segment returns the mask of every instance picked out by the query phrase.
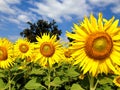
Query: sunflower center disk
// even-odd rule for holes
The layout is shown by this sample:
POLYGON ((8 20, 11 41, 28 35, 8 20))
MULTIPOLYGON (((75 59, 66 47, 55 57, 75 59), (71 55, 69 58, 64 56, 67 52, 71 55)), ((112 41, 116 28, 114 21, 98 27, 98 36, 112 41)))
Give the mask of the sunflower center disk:
POLYGON ((19 48, 22 53, 26 53, 29 49, 28 45, 24 44, 21 44, 19 47, 19 48))
POLYGON ((55 50, 54 46, 52 46, 54 45, 48 42, 45 42, 41 44, 40 49, 41 54, 46 57, 50 57, 54 54, 55 50))
POLYGON ((94 59, 99 60, 107 58, 110 54, 112 50, 113 44, 111 37, 106 33, 101 32, 97 32, 99 33, 96 33, 89 35, 88 39, 86 41, 85 47, 86 53, 89 57, 94 59))
POLYGON ((94 40, 93 45, 93 49, 99 52, 101 52, 105 50, 107 46, 107 40, 106 39, 101 37, 102 38, 96 38, 98 39, 94 40))
POLYGON ((71 52, 70 51, 66 51, 65 53, 64 51, 64 54, 66 58, 70 58, 71 56, 71 52))
POLYGON ((7 58, 8 57, 6 48, 2 47, 0 47, 0 60, 6 60, 7 58))

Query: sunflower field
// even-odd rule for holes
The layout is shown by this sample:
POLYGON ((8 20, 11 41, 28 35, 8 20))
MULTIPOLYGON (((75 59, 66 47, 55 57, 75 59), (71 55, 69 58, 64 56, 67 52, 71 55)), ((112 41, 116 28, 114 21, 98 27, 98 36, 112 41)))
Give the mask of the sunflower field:
POLYGON ((102 13, 98 13, 98 19, 93 16, 93 14, 91 14, 89 18, 85 16, 83 21, 78 24, 74 24, 72 29, 74 33, 73 33, 66 31, 66 37, 70 38, 73 40, 70 42, 65 42, 61 39, 57 40, 57 36, 55 35, 52 36, 48 33, 44 33, 41 37, 37 36, 36 38, 37 42, 30 42, 25 38, 20 38, 13 43, 9 39, 5 38, 0 38, 0 90, 120 90, 120 27, 118 26, 119 20, 118 18, 116 21, 114 16, 110 19, 108 20, 104 18, 103 19, 102 13))

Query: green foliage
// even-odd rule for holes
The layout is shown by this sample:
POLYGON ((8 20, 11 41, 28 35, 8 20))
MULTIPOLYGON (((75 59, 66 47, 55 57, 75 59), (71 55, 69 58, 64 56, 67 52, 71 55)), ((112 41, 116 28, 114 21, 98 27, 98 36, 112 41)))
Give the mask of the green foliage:
POLYGON ((26 83, 25 88, 28 89, 34 89, 43 88, 45 86, 42 86, 38 81, 37 83, 37 78, 34 78, 32 79, 26 83))
MULTIPOLYGON (((0 90, 90 90, 90 86, 91 84, 89 80, 89 74, 84 75, 84 78, 82 79, 79 78, 82 73, 78 68, 78 66, 74 66, 66 63, 62 63, 56 64, 51 68, 47 67, 49 66, 43 67, 39 66, 39 64, 30 62, 24 62, 24 60, 18 59, 17 59, 14 66, 12 68, 3 70, 4 69, 0 69, 0 90), (22 65, 22 69, 21 67, 22 65)), ((113 77, 114 79, 115 75, 106 75, 102 74, 104 75, 99 75, 98 77, 94 78, 94 86, 96 83, 96 89, 94 90, 120 90, 118 87, 113 84, 113 77)))
POLYGON ((54 87, 60 86, 63 82, 59 77, 55 77, 53 81, 49 84, 51 84, 51 86, 56 86, 54 87))
POLYGON ((71 88, 71 90, 85 90, 78 84, 73 84, 71 88))
POLYGON ((72 77, 76 77, 80 75, 77 71, 76 72, 74 67, 71 68, 67 70, 66 75, 72 78, 72 77))
POLYGON ((5 84, 1 78, 0 80, 0 90, 4 89, 5 85, 5 84))

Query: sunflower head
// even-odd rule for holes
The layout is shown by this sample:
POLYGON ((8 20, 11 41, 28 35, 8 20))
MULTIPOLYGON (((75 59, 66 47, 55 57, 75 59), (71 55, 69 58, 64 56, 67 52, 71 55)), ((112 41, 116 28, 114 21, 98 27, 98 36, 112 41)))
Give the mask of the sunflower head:
POLYGON ((35 52, 37 53, 36 57, 36 61, 39 61, 39 64, 42 66, 44 66, 49 65, 47 66, 52 67, 53 64, 58 63, 59 60, 60 62, 60 58, 61 59, 63 55, 62 46, 59 40, 56 39, 56 36, 52 35, 54 36, 50 37, 50 34, 43 34, 43 36, 42 37, 38 37, 36 38, 38 42, 37 43, 35 46, 35 52))
POLYGON ((66 58, 70 58, 72 53, 70 49, 65 49, 64 52, 64 54, 66 58))
POLYGON ((8 68, 12 66, 13 66, 14 62, 13 51, 13 45, 8 39, 4 38, 0 38, 0 68, 5 68, 3 69, 8 68))
POLYGON ((64 57, 63 62, 65 62, 71 64, 73 63, 73 59, 72 54, 73 53, 71 49, 67 48, 64 48, 64 57))
POLYGON ((18 53, 15 53, 15 57, 16 56, 23 59, 23 58, 30 57, 31 56, 34 49, 34 46, 32 42, 31 44, 28 40, 27 42, 27 39, 25 39, 19 38, 15 43, 14 47, 14 51, 18 53))
POLYGON ((114 21, 114 17, 113 17, 109 20, 103 19, 102 14, 103 13, 99 13, 98 17, 98 21, 93 15, 93 14, 90 15, 90 19, 89 20, 86 16, 84 19, 82 23, 78 24, 74 24, 73 33, 67 32, 67 34, 66 34, 69 38, 73 39, 73 41, 69 43, 71 44, 70 49, 75 51, 74 52, 72 55, 74 57, 76 57, 74 64, 79 64, 79 65, 82 71, 83 69, 83 74, 87 73, 88 72, 93 75, 91 76, 96 76, 100 73, 105 73, 107 74, 111 70, 117 74, 118 74, 118 69, 117 71, 114 65, 116 65, 114 64, 120 65, 120 59, 119 61, 120 55, 120 33, 120 29, 118 26, 119 19, 114 21))

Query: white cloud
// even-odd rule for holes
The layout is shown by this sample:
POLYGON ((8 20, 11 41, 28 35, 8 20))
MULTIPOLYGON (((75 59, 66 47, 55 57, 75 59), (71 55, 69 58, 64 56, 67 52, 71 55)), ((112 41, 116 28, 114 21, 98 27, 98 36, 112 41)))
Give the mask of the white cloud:
POLYGON ((60 36, 61 41, 65 43, 68 43, 69 41, 66 35, 65 34, 62 36, 60 36))
POLYGON ((61 19, 63 18, 65 19, 70 20, 73 18, 70 16, 75 15, 77 17, 79 16, 80 18, 80 15, 82 19, 84 15, 88 15, 90 10, 91 10, 90 6, 86 3, 86 0, 73 0, 75 1, 71 0, 67 1, 69 0, 62 0, 61 2, 57 0, 46 0, 43 2, 36 2, 35 4, 36 8, 30 8, 30 10, 32 10, 34 12, 38 13, 40 15, 48 17, 46 18, 50 18, 54 19, 59 22, 63 22, 62 21, 61 19))
POLYGON ((119 6, 120 1, 117 5, 116 3, 116 6, 111 8, 112 12, 118 14, 120 14, 120 4, 119 6))
POLYGON ((11 7, 10 9, 10 5, 5 1, 7 0, 0 0, 0 12, 11 14, 14 14, 15 12, 11 7))
POLYGON ((115 4, 120 0, 89 0, 90 3, 95 6, 104 7, 111 4, 115 4))
MULTIPOLYGON (((18 24, 21 23, 15 18, 11 18, 13 17, 9 18, 5 21, 9 20, 7 21, 18 24)), ((6 20, 6 17, 5 18, 6 20)))
POLYGON ((19 0, 0 0, 0 12, 8 14, 15 14, 16 12, 14 9, 13 5, 16 4, 20 4, 22 2, 19 0))
POLYGON ((21 14, 22 15, 18 15, 18 20, 22 22, 29 21, 31 20, 25 15, 21 14))
POLYGON ((120 13, 120 4, 119 6, 120 0, 89 0, 89 3, 95 8, 97 7, 95 6, 100 7, 106 8, 106 6, 113 5, 110 9, 112 10, 110 11, 117 14, 120 13))
POLYGON ((20 0, 3 0, 6 2, 10 4, 18 4, 22 1, 20 0))
POLYGON ((15 42, 18 38, 23 38, 20 36, 16 35, 12 36, 14 35, 9 35, 7 38, 11 41, 15 42))
POLYGON ((23 29, 24 25, 25 24, 27 23, 25 22, 31 21, 35 21, 37 19, 35 14, 33 14, 30 10, 29 11, 27 7, 27 10, 23 10, 23 9, 17 7, 18 3, 20 5, 22 1, 23 0, 0 0, 0 11, 1 15, 0 13, 0 18, 2 18, 2 21, 3 25, 5 21, 6 22, 13 23, 19 26, 17 27, 23 29))

